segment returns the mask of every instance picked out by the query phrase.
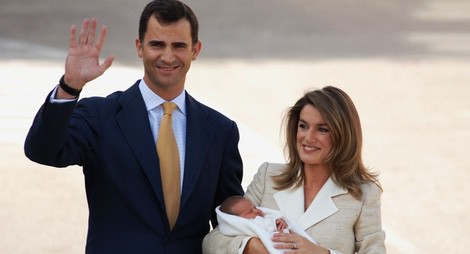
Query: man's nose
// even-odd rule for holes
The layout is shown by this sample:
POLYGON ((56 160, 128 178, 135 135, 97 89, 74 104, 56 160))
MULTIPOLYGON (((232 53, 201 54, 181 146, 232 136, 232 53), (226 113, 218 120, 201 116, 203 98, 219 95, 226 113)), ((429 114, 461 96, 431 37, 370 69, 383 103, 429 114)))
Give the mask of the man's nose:
POLYGON ((175 57, 172 49, 170 48, 172 47, 169 47, 165 48, 161 55, 161 60, 167 63, 172 63, 174 61, 174 57, 175 57))

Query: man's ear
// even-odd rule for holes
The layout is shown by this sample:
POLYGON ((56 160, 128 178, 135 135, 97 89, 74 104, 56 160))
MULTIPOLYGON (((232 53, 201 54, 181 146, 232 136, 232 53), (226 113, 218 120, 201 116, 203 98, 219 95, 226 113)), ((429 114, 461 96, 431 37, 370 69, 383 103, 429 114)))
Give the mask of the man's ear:
POLYGON ((196 59, 200 52, 202 48, 202 43, 203 42, 199 41, 193 46, 192 53, 192 60, 196 60, 196 59))
POLYGON ((143 57, 143 48, 142 48, 143 46, 139 38, 136 38, 135 42, 136 46, 137 55, 141 58, 143 57))

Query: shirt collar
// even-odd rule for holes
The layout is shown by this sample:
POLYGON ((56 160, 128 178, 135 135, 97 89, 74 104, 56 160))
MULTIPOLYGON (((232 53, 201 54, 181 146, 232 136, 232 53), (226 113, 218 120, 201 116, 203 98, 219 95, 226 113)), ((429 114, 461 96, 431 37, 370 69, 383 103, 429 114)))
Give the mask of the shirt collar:
MULTIPOLYGON (((143 97, 144 102, 146 106, 147 111, 150 111, 154 109, 159 106, 166 101, 156 94, 148 87, 143 79, 142 79, 139 84, 139 88, 143 97)), ((177 97, 172 100, 176 105, 177 103, 178 109, 184 114, 182 115, 186 115, 185 93, 185 89, 183 89, 183 90, 177 97)))

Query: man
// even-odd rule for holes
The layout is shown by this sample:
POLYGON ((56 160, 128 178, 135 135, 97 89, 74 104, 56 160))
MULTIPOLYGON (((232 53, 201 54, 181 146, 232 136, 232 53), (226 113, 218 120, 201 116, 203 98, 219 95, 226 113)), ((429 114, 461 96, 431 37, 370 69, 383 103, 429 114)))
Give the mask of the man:
POLYGON ((86 83, 102 75, 113 61, 113 57, 107 57, 100 65, 99 56, 108 30, 104 27, 95 43, 96 19, 85 19, 78 37, 76 28, 72 26, 70 36, 70 47, 65 66, 65 73, 58 85, 49 95, 36 116, 25 142, 25 152, 28 158, 39 163, 62 168, 74 164, 83 166, 89 211, 89 223, 86 253, 201 253, 202 238, 209 232, 209 219, 213 226, 217 225, 214 209, 226 198, 233 195, 243 195, 242 182, 242 163, 238 149, 239 133, 236 123, 214 110, 198 102, 185 91, 185 77, 192 61, 196 59, 201 49, 201 43, 198 39, 198 23, 192 9, 177 0, 157 0, 149 3, 142 12, 136 44, 137 53, 144 63, 144 77, 124 92, 116 92, 104 98, 87 98, 77 101, 78 95, 86 83), (167 180, 163 164, 165 156, 161 155, 169 145, 157 148, 163 116, 162 103, 170 101, 177 105, 170 119, 178 149, 171 156, 180 162, 169 162, 173 173, 178 172, 177 180, 167 180), (170 213, 168 200, 176 197, 176 209, 170 213), (176 191, 166 191, 165 184, 171 187, 177 186, 176 191))

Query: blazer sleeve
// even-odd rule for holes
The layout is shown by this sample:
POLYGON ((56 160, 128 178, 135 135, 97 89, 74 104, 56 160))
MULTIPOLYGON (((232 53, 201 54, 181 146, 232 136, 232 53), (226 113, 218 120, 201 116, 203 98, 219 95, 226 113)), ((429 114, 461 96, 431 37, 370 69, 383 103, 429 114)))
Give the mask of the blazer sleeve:
MULTIPOLYGON (((257 172, 254 176, 252 181, 247 188, 247 190, 245 196, 251 200, 256 206, 261 206, 262 204, 263 199, 267 197, 264 196, 266 186, 267 178, 266 180, 269 163, 265 162, 258 168, 257 172)), ((265 206, 266 208, 266 205, 262 205, 265 206)))
POLYGON ((385 237, 385 233, 382 229, 381 220, 381 204, 380 200, 381 194, 381 190, 374 183, 371 183, 363 185, 364 201, 363 208, 354 228, 356 241, 356 250, 360 253, 386 253, 385 243, 384 245, 385 237))

